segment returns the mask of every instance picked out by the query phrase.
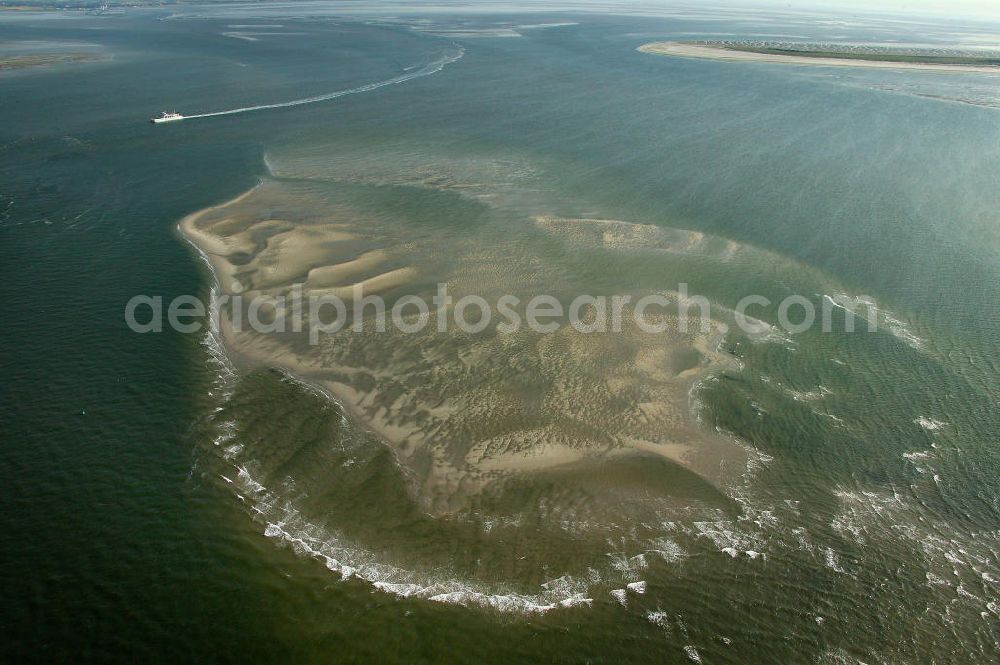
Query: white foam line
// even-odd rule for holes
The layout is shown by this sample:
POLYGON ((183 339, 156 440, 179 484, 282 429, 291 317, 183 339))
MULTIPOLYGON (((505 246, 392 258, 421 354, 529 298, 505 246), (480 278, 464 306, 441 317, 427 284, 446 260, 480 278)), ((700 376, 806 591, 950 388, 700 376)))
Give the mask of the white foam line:
POLYGON ((257 514, 256 521, 266 523, 263 535, 287 544, 295 553, 316 558, 324 562, 326 568, 341 575, 341 579, 356 578, 395 596, 423 598, 435 602, 490 608, 503 612, 537 614, 561 608, 592 605, 593 599, 586 596, 580 581, 569 576, 563 576, 542 584, 537 594, 497 593, 479 589, 455 579, 421 580, 419 574, 385 563, 379 563, 371 552, 340 542, 337 534, 305 521, 292 504, 281 499, 253 477, 246 464, 237 464, 231 460, 234 476, 223 478, 233 486, 237 496, 249 503, 250 509, 257 514))
POLYGON ((458 45, 456 50, 416 70, 407 72, 392 78, 352 88, 306 98, 291 101, 245 107, 235 109, 183 116, 185 120, 229 115, 271 109, 291 107, 325 101, 349 95, 372 91, 384 87, 401 83, 440 72, 447 65, 455 62, 464 56, 464 49, 458 45))

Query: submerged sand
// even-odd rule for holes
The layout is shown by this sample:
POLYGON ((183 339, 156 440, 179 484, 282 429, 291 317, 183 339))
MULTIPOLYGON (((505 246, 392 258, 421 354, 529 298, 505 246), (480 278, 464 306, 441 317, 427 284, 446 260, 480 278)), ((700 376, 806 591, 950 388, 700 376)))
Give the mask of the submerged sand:
POLYGON ((908 62, 898 62, 849 58, 807 56, 761 53, 701 44, 678 42, 653 42, 638 47, 639 51, 653 54, 739 62, 756 62, 819 66, 854 67, 886 69, 985 73, 1000 74, 1000 67, 992 65, 955 64, 908 62))

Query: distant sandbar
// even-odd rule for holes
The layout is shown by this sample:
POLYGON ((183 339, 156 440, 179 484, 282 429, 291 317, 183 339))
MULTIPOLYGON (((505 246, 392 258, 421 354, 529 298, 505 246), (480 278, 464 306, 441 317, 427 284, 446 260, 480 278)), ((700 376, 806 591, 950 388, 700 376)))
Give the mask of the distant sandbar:
MULTIPOLYGON (((638 51, 654 54, 729 61, 764 62, 820 66, 841 66, 854 67, 988 73, 1000 74, 1000 66, 985 60, 981 65, 970 62, 942 62, 934 56, 904 55, 881 53, 860 54, 856 52, 842 53, 827 51, 775 52, 780 49, 772 49, 701 43, 679 42, 654 42, 639 46, 638 51)), ((975 60, 974 58, 954 60, 975 60)))
POLYGON ((101 54, 89 53, 60 53, 56 54, 40 54, 5 56, 0 55, 0 71, 7 70, 14 70, 71 63, 94 61, 102 58, 101 54))

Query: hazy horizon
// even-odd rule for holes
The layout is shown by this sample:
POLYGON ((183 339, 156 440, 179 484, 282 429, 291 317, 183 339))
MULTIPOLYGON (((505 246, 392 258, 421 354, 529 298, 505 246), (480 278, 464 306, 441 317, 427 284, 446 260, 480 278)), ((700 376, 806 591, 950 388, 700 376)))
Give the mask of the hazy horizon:
MULTIPOLYGON (((485 13, 489 12, 502 13, 547 11, 581 11, 611 14, 619 12, 630 14, 681 8, 698 9, 709 11, 729 8, 779 10, 793 13, 801 11, 843 12, 851 14, 936 15, 942 14, 988 16, 1000 23, 1000 16, 994 3, 988 0, 884 0, 873 2, 866 0, 801 0, 793 2, 782 0, 716 0, 711 3, 699 3, 683 0, 676 2, 669 0, 642 0, 635 2, 608 0, 531 0, 519 2, 492 1, 480 2, 458 2, 446 0, 430 4, 394 0, 366 3, 362 6, 341 5, 320 0, 285 0, 285 2, 267 4, 328 4, 343 12, 390 10, 402 12, 417 11, 447 11, 485 13)), ((0 0, 0 6, 32 6, 62 8, 128 5, 133 6, 155 6, 217 4, 259 4, 233 0, 217 0, 162 2, 147 2, 132 0, 0 0)))

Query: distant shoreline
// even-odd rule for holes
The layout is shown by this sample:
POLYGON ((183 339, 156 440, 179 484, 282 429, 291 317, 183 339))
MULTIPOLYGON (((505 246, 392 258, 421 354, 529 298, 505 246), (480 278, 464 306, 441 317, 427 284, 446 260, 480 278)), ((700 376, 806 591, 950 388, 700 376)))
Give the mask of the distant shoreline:
POLYGON ((89 62, 104 59, 102 55, 94 53, 57 53, 55 54, 44 54, 0 56, 0 72, 72 63, 89 62))
POLYGON ((757 62, 823 66, 862 67, 869 68, 988 73, 1000 74, 1000 65, 963 63, 925 62, 919 60, 920 56, 897 56, 873 53, 870 60, 864 54, 811 51, 802 51, 801 55, 771 52, 758 47, 743 49, 733 46, 723 46, 682 42, 653 42, 637 47, 639 51, 652 54, 739 62, 757 62), (890 57, 907 57, 906 61, 885 59, 890 57))

